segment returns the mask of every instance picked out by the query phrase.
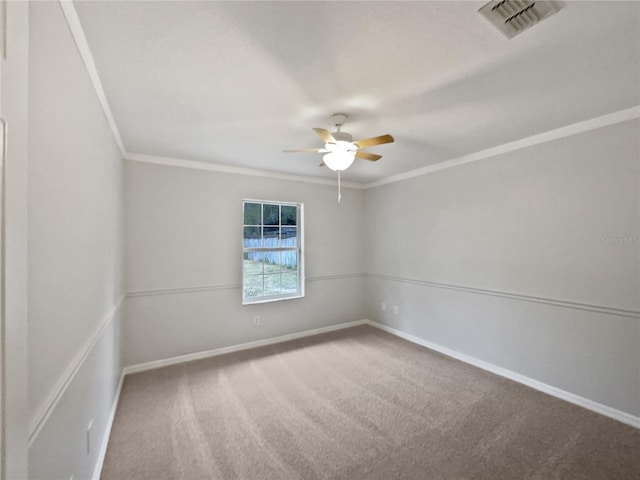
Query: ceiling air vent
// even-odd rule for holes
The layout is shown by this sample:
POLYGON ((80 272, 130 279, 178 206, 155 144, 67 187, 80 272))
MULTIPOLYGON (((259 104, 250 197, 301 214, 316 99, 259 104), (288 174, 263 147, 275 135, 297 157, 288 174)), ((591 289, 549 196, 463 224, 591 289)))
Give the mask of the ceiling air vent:
POLYGON ((493 0, 479 9, 479 13, 489 21, 508 38, 511 38, 553 14, 557 12, 560 8, 557 2, 549 1, 509 0, 493 0))

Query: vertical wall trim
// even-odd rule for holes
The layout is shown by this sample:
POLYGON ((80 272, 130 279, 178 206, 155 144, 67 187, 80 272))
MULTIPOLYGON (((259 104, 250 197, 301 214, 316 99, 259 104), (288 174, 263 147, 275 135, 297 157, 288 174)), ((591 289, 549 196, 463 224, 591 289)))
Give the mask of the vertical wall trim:
POLYGON ((99 480, 106 455, 110 435, 114 421, 116 412, 120 397, 124 380, 124 373, 121 371, 120 378, 106 425, 100 448, 91 478, 93 480, 99 480))
POLYGON ((28 395, 27 380, 27 272, 28 268, 27 237, 28 223, 27 219, 28 191, 27 173, 28 157, 28 110, 29 38, 29 6, 27 2, 3 1, 3 8, 7 57, 2 59, 0 65, 1 84, 0 101, 1 116, 6 120, 7 131, 5 149, 3 200, 4 208, 4 236, 2 248, 4 252, 4 331, 2 336, 3 372, 3 413, 2 426, 4 436, 2 443, 3 452, 2 467, 4 479, 27 478, 28 462, 26 431, 28 421, 27 402, 28 395))
MULTIPOLYGON (((4 345, 6 336, 5 319, 5 284, 6 280, 5 271, 5 197, 4 195, 5 187, 4 183, 5 179, 6 123, 4 119, 0 117, 0 192, 0 480, 5 480, 5 461, 6 453, 5 430, 5 397, 6 393, 5 376, 5 366, 6 362, 4 345)), ((4 0, 3 1, 3 10, 4 8, 4 0)))

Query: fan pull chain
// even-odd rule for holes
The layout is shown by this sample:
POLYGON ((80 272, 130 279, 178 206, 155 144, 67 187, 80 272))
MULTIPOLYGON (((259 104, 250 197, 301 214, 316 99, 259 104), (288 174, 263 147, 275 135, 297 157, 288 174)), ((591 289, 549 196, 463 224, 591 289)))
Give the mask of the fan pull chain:
POLYGON ((341 201, 341 173, 342 172, 338 171, 338 203, 342 202, 341 201))

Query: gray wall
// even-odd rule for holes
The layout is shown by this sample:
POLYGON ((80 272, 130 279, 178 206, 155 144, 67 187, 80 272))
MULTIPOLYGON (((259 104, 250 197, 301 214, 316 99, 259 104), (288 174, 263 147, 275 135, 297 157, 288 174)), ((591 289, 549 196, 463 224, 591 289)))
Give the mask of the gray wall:
POLYGON ((128 292, 123 348, 126 366, 351 321, 366 317, 450 349, 633 415, 640 413, 639 341, 639 212, 638 120, 606 127, 476 162, 364 191, 347 190, 339 206, 332 187, 127 161, 125 178, 128 292), (305 202, 306 230, 307 298, 300 300, 248 306, 240 306, 240 200, 248 198, 305 202), (253 327, 253 316, 261 315, 263 326, 253 327), (385 313, 379 308, 383 300, 389 306, 385 313))
POLYGON ((639 123, 634 120, 539 145, 366 191, 365 206, 367 301, 369 318, 431 342, 634 415, 640 415, 640 328, 638 319, 640 283, 639 123), (399 315, 380 311, 382 302, 399 307, 399 315))
POLYGON ((29 469, 30 478, 86 478, 91 475, 110 411, 120 373, 117 305, 124 292, 123 263, 122 159, 58 2, 32 2, 29 6, 30 33, 29 78, 29 102, 28 295, 29 301, 28 336, 30 436, 29 469), (86 453, 86 428, 90 421, 94 423, 91 433, 93 450, 86 453))
POLYGON ((127 161, 125 177, 127 289, 126 314, 123 342, 125 365, 131 365, 363 319, 365 314, 363 285, 364 281, 363 191, 343 188, 342 203, 338 205, 336 187, 269 178, 264 178, 127 161), (306 296, 301 299, 241 306, 241 248, 242 202, 244 198, 304 203, 306 296), (262 325, 256 328, 252 322, 257 314, 261 317, 262 325))

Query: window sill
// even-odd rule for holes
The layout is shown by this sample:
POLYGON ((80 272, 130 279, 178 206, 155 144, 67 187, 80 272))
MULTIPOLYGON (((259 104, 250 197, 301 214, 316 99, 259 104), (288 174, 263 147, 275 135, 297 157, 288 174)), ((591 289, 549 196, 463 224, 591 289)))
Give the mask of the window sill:
POLYGON ((299 299, 305 297, 304 293, 299 294, 283 296, 265 297, 260 297, 254 300, 250 299, 243 298, 242 305, 249 305, 275 302, 289 300, 299 299))

